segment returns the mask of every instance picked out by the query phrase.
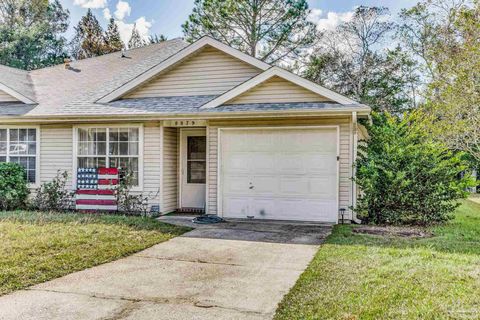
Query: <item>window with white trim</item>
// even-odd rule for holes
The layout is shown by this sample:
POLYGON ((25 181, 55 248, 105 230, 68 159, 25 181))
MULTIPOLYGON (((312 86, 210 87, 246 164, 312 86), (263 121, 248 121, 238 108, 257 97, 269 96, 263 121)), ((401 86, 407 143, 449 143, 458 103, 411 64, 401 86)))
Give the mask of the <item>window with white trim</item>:
POLYGON ((78 128, 77 155, 77 164, 78 168, 119 168, 121 175, 129 171, 132 175, 132 182, 135 187, 139 185, 140 142, 140 129, 137 127, 123 127, 117 128, 113 127, 111 128, 78 128))
POLYGON ((26 174, 26 178, 29 183, 36 183, 37 163, 37 128, 0 128, 0 162, 8 162, 17 163, 25 169, 26 174))

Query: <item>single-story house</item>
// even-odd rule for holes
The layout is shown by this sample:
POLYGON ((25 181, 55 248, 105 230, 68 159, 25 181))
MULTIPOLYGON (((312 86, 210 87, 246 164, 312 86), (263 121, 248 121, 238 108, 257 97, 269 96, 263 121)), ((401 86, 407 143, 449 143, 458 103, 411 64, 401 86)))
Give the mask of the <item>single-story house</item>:
POLYGON ((32 188, 53 179, 59 170, 69 172, 69 187, 75 189, 77 168, 118 167, 134 171, 134 191, 151 196, 150 205, 158 208, 162 214, 180 210, 200 210, 228 218, 241 218, 338 222, 340 209, 345 209, 345 219, 354 218, 350 208, 355 202, 356 189, 352 179, 357 143, 363 134, 356 120, 369 116, 370 108, 280 68, 268 64, 208 37, 204 37, 192 44, 176 39, 144 47, 27 72, 0 65, 0 161, 20 163, 27 171, 32 188))

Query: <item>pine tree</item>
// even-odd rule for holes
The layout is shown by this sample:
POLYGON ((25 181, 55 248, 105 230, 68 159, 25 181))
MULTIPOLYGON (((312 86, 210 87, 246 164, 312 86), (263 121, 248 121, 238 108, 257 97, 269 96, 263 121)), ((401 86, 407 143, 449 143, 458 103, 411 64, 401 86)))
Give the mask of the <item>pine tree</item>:
POLYGON ((111 18, 107 28, 107 30, 105 34, 105 40, 108 53, 109 52, 114 52, 121 51, 125 46, 122 40, 121 39, 119 31, 114 19, 112 18, 111 18))
POLYGON ((149 37, 149 43, 152 44, 160 43, 166 41, 167 41, 167 37, 165 35, 161 34, 162 35, 155 34, 154 35, 149 37))
POLYGON ((48 66, 63 62, 64 58, 68 55, 65 49, 66 40, 64 34, 68 28, 69 11, 63 8, 59 0, 41 1, 0 0, 0 64, 2 64, 21 69, 30 70, 48 66))
POLYGON ((146 45, 145 41, 143 40, 138 31, 136 27, 136 24, 134 24, 132 31, 132 33, 130 39, 128 43, 128 48, 131 49, 138 48, 146 45))
POLYGON ((206 35, 210 36, 235 48, 259 59, 271 63, 278 63, 282 61, 297 60, 315 40, 315 24, 309 21, 310 11, 307 0, 195 0, 193 10, 187 21, 182 25, 183 31, 187 41, 192 42, 206 35))
POLYGON ((71 43, 72 49, 72 56, 78 60, 102 55, 109 52, 105 40, 103 30, 96 17, 95 17, 90 9, 88 9, 87 14, 81 18, 78 24, 75 28, 75 35, 71 43))

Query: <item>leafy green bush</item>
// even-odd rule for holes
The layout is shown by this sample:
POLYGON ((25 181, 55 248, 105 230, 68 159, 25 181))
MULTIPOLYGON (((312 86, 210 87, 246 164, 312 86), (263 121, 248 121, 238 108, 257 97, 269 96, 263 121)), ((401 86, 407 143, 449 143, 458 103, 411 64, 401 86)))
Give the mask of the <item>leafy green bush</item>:
POLYGON ((27 185, 26 174, 24 169, 19 165, 15 163, 0 163, 0 210, 14 210, 24 208, 29 194, 29 190, 27 185))
POLYGON ((52 181, 43 183, 37 191, 36 195, 32 202, 32 208, 37 210, 48 211, 61 211, 73 209, 74 192, 69 190, 66 186, 68 178, 68 172, 62 172, 58 171, 56 177, 52 181))
POLYGON ((475 184, 468 171, 468 165, 464 154, 453 152, 440 142, 432 140, 423 128, 421 114, 415 113, 398 118, 387 114, 381 114, 373 113, 372 118, 372 123, 366 125, 369 135, 368 143, 360 142, 358 158, 356 165, 357 171, 355 180, 361 191, 357 204, 356 210, 360 219, 367 223, 382 224, 393 224, 426 225, 444 222, 451 218, 450 214, 459 204, 457 200, 467 196, 466 188, 475 184))
POLYGON ((149 201, 149 197, 142 194, 136 193, 135 194, 131 192, 131 189, 134 184, 134 178, 133 173, 129 171, 124 171, 126 172, 121 173, 121 178, 116 190, 118 207, 118 211, 128 215, 146 215, 149 201))

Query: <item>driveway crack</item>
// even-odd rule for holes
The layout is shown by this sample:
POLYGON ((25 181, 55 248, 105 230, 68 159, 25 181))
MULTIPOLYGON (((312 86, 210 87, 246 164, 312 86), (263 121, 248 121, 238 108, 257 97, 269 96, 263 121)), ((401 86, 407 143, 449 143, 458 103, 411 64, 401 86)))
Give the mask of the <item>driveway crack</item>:
MULTIPOLYGON (((142 254, 138 254, 134 256, 138 258, 150 259, 154 259, 162 261, 172 261, 192 263, 208 264, 215 265, 220 265, 236 267, 245 268, 251 267, 249 266, 251 265, 220 262, 208 261, 198 259, 196 260, 183 259, 173 258, 160 257, 141 255, 142 254)), ((276 267, 268 265, 269 266, 264 266, 265 269, 276 270, 287 270, 291 271, 302 272, 304 271, 306 267, 304 268, 298 268, 280 267, 276 267)))
POLYGON ((140 308, 140 305, 137 303, 139 302, 131 301, 125 305, 117 312, 113 315, 101 319, 106 320, 117 320, 124 319, 132 314, 132 313, 140 308))
POLYGON ((209 264, 216 265, 237 266, 242 267, 246 265, 239 264, 220 262, 215 262, 202 260, 198 259, 194 260, 184 259, 172 258, 160 257, 150 256, 139 254, 137 254, 136 257, 148 259, 153 259, 169 261, 189 262, 194 263, 209 264))
POLYGON ((113 315, 108 317, 102 318, 102 320, 119 320, 127 317, 137 310, 141 309, 141 303, 164 304, 172 304, 183 305, 188 304, 200 308, 215 308, 239 312, 244 314, 257 315, 267 315, 271 314, 258 311, 249 310, 238 308, 218 305, 207 300, 196 300, 194 296, 190 297, 160 298, 132 298, 121 296, 113 296, 75 292, 58 290, 34 288, 27 288, 28 291, 40 291, 57 293, 62 294, 69 294, 83 296, 98 299, 126 301, 128 303, 113 315))

